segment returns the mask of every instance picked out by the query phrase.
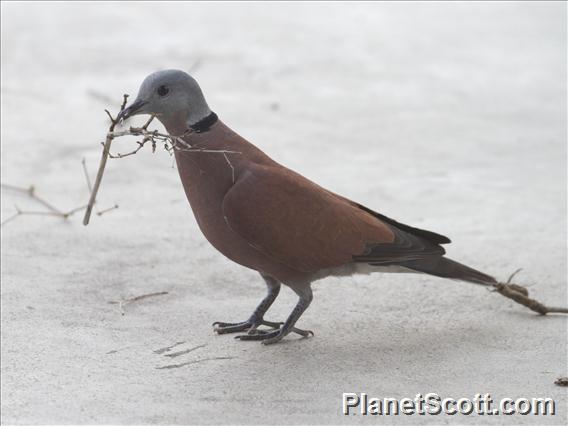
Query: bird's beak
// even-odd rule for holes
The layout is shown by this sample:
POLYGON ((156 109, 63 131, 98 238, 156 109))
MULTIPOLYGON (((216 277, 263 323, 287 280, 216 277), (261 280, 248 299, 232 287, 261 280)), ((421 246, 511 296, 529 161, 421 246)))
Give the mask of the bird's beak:
POLYGON ((142 113, 141 109, 146 103, 147 105, 147 101, 137 100, 132 103, 132 104, 121 111, 119 113, 116 118, 117 121, 125 120, 128 118, 137 114, 142 113))

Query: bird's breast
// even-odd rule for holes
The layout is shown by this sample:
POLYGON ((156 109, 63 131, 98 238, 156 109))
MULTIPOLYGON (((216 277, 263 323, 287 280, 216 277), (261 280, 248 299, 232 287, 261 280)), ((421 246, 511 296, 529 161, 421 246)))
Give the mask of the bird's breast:
POLYGON ((208 159, 204 153, 182 153, 176 153, 176 160, 179 173, 186 195, 200 229, 209 242, 219 251, 230 259, 244 266, 258 270, 262 270, 263 257, 243 239, 231 229, 225 220, 223 212, 223 199, 233 184, 233 171, 227 164, 223 157, 210 157, 217 154, 210 154, 208 159))

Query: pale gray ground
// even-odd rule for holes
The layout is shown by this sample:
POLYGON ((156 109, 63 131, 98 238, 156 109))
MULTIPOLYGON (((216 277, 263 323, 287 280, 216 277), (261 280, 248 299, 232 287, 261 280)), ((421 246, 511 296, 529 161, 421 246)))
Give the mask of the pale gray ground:
MULTIPOLYGON (((409 224, 450 235, 449 256, 503 278, 520 266, 525 270, 519 278, 540 300, 566 305, 566 4, 547 4, 129 4, 2 4, 2 182, 18 185, 36 184, 39 193, 63 209, 85 204, 87 196, 80 160, 85 156, 94 175, 108 124, 102 109, 116 107, 124 91, 134 95, 143 77, 158 68, 199 65, 195 73, 212 107, 224 121, 275 158, 326 187, 409 224)), ((121 208, 82 226, 79 215, 66 222, 50 217, 22 217, 2 227, 2 420, 5 424, 40 423, 465 423, 566 423, 566 390, 552 383, 567 372, 566 317, 543 318, 481 287, 417 275, 388 275, 326 280, 316 285, 314 302, 298 325, 316 331, 315 338, 266 347, 212 334, 211 322, 245 319, 266 291, 257 274, 227 261, 211 247, 199 232, 168 154, 161 151, 110 161, 100 195, 100 209, 119 202, 121 208), (554 397, 559 405, 556 417, 439 417, 343 418, 340 413, 342 391, 385 397, 412 397, 419 392, 457 398, 488 392, 495 397, 554 397), (159 291, 170 293, 128 305, 123 317, 113 301, 159 291), (155 351, 182 342, 168 353, 155 351), (203 346, 176 357, 172 353, 203 346)), ((3 189, 2 217, 7 219, 15 207, 40 208, 3 189)), ((267 317, 283 320, 296 300, 287 289, 267 317)), ((114 144, 122 153, 130 148, 128 141, 114 144)))

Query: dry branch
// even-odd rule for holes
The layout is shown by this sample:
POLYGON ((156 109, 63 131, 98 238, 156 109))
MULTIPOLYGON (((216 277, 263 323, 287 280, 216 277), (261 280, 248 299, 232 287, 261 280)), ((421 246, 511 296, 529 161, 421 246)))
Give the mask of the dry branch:
POLYGON ((168 352, 175 347, 183 344, 187 342, 183 341, 179 341, 170 346, 165 347, 152 351, 156 354, 161 354, 165 352, 168 352))
POLYGON ((173 358, 184 355, 188 353, 192 352, 196 350, 207 346, 206 344, 202 344, 185 350, 174 352, 170 354, 165 354, 164 356, 168 357, 173 358))
POLYGON ((161 291, 163 292, 158 292, 137 296, 129 299, 118 301, 111 301, 107 303, 112 304, 116 304, 118 305, 121 312, 121 315, 125 315, 124 307, 129 304, 148 298, 153 297, 170 294, 166 291, 161 291))
POLYGON ((525 306, 534 311, 544 315, 551 313, 563 313, 568 314, 568 308, 547 306, 528 296, 528 290, 521 286, 515 284, 499 283, 494 286, 494 287, 497 292, 502 295, 513 300, 518 303, 525 306))
POLYGON ((568 313, 568 308, 552 307, 547 306, 529 297, 529 292, 527 288, 511 282, 514 276, 523 269, 518 269, 511 274, 506 282, 493 284, 495 291, 504 296, 511 299, 520 304, 529 308, 530 309, 543 315, 550 313, 568 313))
MULTIPOLYGON (((13 191, 26 195, 33 200, 45 207, 48 211, 35 211, 21 210, 16 204, 15 207, 16 213, 8 217, 8 218, 1 222, 0 227, 20 216, 27 215, 34 215, 53 216, 60 217, 66 220, 67 219, 74 214, 86 208, 86 205, 73 208, 67 211, 64 211, 56 207, 52 204, 37 195, 36 189, 32 184, 28 187, 21 187, 2 183, 1 188, 13 191)), ((90 189, 90 183, 86 166, 83 159, 83 168, 85 175, 87 185, 90 189)), ((118 205, 104 210, 99 215, 103 214, 118 207, 118 205)))
MULTIPOLYGON (((105 110, 111 121, 111 122, 103 150, 94 186, 93 186, 88 204, 84 215, 83 224, 86 225, 89 223, 90 216, 94 205, 96 200, 96 195, 101 182, 109 152, 113 137, 108 135, 113 132, 115 127, 118 122, 115 118, 113 118, 109 111, 105 110)), ((123 97, 123 102, 121 106, 121 112, 125 107, 127 102, 128 96, 126 93, 123 97)))
MULTIPOLYGON (((112 210, 118 209, 120 205, 116 204, 114 206, 104 209, 100 211, 97 211, 97 215, 100 216, 101 216, 106 213, 112 210)), ((85 207, 86 209, 86 206, 85 207)))
MULTIPOLYGON (((108 110, 105 110, 111 122, 104 143, 96 179, 91 191, 90 199, 87 205, 83 221, 84 226, 88 224, 100 185, 103 175, 107 160, 109 157, 113 159, 128 157, 136 154, 149 142, 152 147, 152 152, 155 152, 158 143, 163 143, 164 149, 171 155, 175 151, 202 153, 211 153, 222 154, 231 170, 232 177, 234 182, 235 174, 235 170, 227 154, 240 154, 240 152, 228 150, 215 150, 195 148, 182 139, 183 137, 193 132, 190 128, 185 134, 180 137, 159 132, 156 130, 148 130, 148 127, 155 117, 151 116, 143 126, 139 127, 131 127, 126 130, 115 131, 116 124, 119 124, 117 118, 112 116, 108 110), (133 136, 142 137, 142 140, 136 141, 137 147, 133 150, 123 154, 121 153, 111 154, 110 149, 113 139, 125 136, 133 136)), ((127 101, 128 95, 124 94, 120 111, 124 110, 127 101)))
POLYGON ((156 369, 171 369, 183 367, 189 365, 205 362, 219 360, 228 360, 233 359, 236 357, 228 356, 221 356, 219 357, 205 358, 192 361, 184 362, 184 363, 168 365, 160 367, 156 367, 156 369))
POLYGON ((83 170, 85 178, 89 192, 90 194, 92 191, 92 186, 89 174, 87 168, 86 163, 86 159, 84 158, 83 157, 82 162, 83 170))
POLYGON ((52 205, 45 200, 41 198, 36 194, 35 187, 32 185, 26 188, 7 184, 1 184, 2 188, 8 189, 26 194, 33 199, 39 203, 43 205, 49 210, 59 215, 63 215, 63 212, 52 205))

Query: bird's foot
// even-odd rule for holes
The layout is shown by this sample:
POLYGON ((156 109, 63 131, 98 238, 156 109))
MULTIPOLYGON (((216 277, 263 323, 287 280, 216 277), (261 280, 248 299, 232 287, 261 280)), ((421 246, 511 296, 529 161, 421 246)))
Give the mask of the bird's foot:
POLYGON ((283 327, 275 330, 267 330, 249 329, 248 334, 239 335, 235 336, 235 339, 246 341, 261 341, 265 345, 273 344, 279 342, 284 337, 291 332, 298 334, 305 338, 315 335, 311 330, 304 330, 293 327, 286 331, 283 327))
POLYGON ((279 322, 273 322, 262 319, 259 320, 251 317, 246 321, 237 323, 215 322, 213 323, 214 331, 218 334, 225 334, 246 331, 250 334, 262 333, 267 330, 259 330, 258 327, 264 325, 272 328, 278 330, 283 323, 279 322))

